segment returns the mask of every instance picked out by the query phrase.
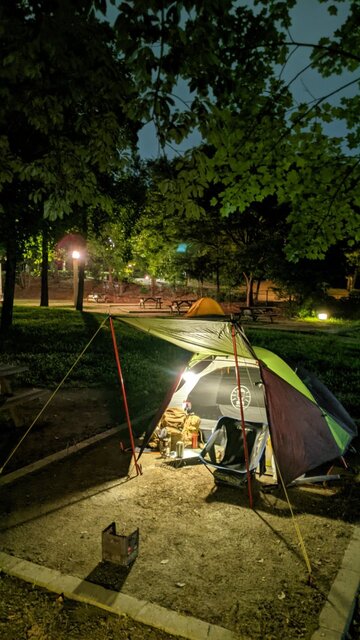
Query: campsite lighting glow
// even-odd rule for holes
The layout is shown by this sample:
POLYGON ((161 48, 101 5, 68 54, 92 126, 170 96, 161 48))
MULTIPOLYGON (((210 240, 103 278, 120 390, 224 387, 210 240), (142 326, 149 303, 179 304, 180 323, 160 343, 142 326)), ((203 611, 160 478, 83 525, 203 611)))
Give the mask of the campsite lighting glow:
POLYGON ((185 382, 188 383, 194 384, 197 378, 197 375, 193 372, 189 371, 185 371, 182 377, 185 382))
POLYGON ((317 316, 319 320, 327 320, 328 318, 328 313, 326 312, 321 312, 317 314, 317 316))

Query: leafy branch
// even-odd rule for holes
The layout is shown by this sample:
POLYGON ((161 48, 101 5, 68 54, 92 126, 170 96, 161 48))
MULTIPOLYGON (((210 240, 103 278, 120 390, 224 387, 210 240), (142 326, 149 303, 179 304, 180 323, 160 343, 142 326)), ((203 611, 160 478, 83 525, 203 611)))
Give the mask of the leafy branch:
POLYGON ((320 50, 330 55, 334 54, 342 56, 341 57, 350 59, 360 63, 360 56, 354 53, 348 51, 340 47, 332 45, 327 46, 327 45, 299 42, 292 40, 289 42, 284 42, 288 46, 292 46, 310 48, 314 50, 320 50))

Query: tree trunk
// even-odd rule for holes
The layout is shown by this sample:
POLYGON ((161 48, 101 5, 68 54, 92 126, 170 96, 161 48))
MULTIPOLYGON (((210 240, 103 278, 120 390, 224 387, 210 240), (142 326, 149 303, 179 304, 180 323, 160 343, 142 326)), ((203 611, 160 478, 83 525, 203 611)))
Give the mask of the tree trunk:
POLYGON ((48 238, 47 229, 44 223, 42 234, 42 253, 41 276, 41 286, 40 307, 49 307, 48 281, 48 238))
POLYGON ((359 272, 358 268, 355 268, 353 278, 353 287, 354 289, 357 288, 357 284, 359 272))
POLYGON ((1 317, 0 333, 4 334, 12 326, 15 289, 16 277, 16 265, 17 259, 15 238, 9 238, 6 249, 6 271, 4 289, 4 293, 1 317))
POLYGON ((219 262, 217 259, 216 266, 216 289, 217 299, 219 299, 220 295, 220 269, 219 262))
POLYGON ((258 302, 259 302, 259 296, 260 288, 262 280, 259 278, 256 282, 255 297, 255 301, 258 302))
POLYGON ((253 290, 253 284, 254 280, 252 274, 249 274, 243 273, 245 279, 246 285, 246 306, 250 307, 254 305, 253 290))
POLYGON ((83 309, 84 285, 85 273, 85 266, 84 259, 83 260, 79 261, 78 272, 78 284, 77 291, 76 310, 81 311, 82 313, 83 309))
POLYGON ((156 293, 156 278, 152 276, 151 279, 151 295, 153 295, 153 297, 156 293))

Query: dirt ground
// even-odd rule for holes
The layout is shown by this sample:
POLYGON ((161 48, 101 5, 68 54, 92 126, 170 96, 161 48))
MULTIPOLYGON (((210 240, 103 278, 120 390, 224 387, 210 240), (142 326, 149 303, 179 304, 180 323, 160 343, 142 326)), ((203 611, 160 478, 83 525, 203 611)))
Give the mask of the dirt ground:
POLYGON ((15 428, 6 413, 1 414, 0 425, 0 467, 12 452, 27 430, 28 426, 35 422, 34 426, 22 442, 6 465, 5 472, 7 473, 43 458, 56 452, 67 448, 95 435, 124 423, 125 418, 119 388, 115 384, 113 388, 61 388, 53 398, 50 392, 43 399, 35 400, 23 406, 17 410, 25 426, 21 428, 15 428))
POLYGON ((120 617, 110 615, 97 608, 75 602, 25 583, 15 578, 0 573, 0 637, 7 640, 87 640, 91 639, 102 640, 173 640, 174 636, 138 623, 125 616, 120 617))
MULTIPOLYGON (((349 480, 339 485, 289 488, 289 496, 312 567, 311 581, 282 489, 268 494, 258 479, 253 482, 254 509, 250 509, 247 490, 215 485, 212 474, 202 465, 176 467, 163 462, 158 452, 144 453, 141 459, 143 473, 136 478, 130 454, 121 452, 120 441, 124 441, 124 432, 115 435, 13 483, 0 486, 0 548, 5 552, 163 606, 231 629, 241 638, 257 640, 309 638, 316 628, 319 614, 336 574, 359 513, 358 485, 349 480), (112 522, 116 522, 118 533, 127 535, 140 527, 139 556, 128 570, 102 560, 101 533, 112 522)), ((0 636, 8 638, 76 638, 95 637, 100 640, 130 638, 165 638, 169 636, 123 619, 115 625, 114 618, 82 605, 58 601, 56 596, 24 586, 19 592, 18 581, 0 575, 0 593, 5 599, 0 612, 0 636), (25 620, 23 631, 19 632, 20 616, 25 620), (57 631, 54 620, 64 616, 57 631), (68 634, 62 636, 59 630, 62 623, 68 634), (49 618, 48 609, 57 613, 49 618)), ((113 393, 103 389, 73 390, 63 391, 47 416, 24 441, 7 467, 9 471, 119 424, 113 393)), ((16 439, 9 426, 1 429, 7 452, 16 439)))

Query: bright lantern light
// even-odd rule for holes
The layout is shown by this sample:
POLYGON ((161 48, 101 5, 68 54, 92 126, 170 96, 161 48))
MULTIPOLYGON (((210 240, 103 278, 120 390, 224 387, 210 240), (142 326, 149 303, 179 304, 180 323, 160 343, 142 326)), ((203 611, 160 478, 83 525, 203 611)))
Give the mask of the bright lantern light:
POLYGON ((197 376, 198 375, 193 372, 189 371, 185 371, 182 377, 185 382, 188 383, 195 383, 197 376))
POLYGON ((328 314, 325 312, 319 312, 317 316, 319 320, 327 320, 328 318, 328 314))
POLYGON ((75 250, 72 253, 72 258, 76 260, 77 259, 79 259, 81 255, 79 251, 75 250))

